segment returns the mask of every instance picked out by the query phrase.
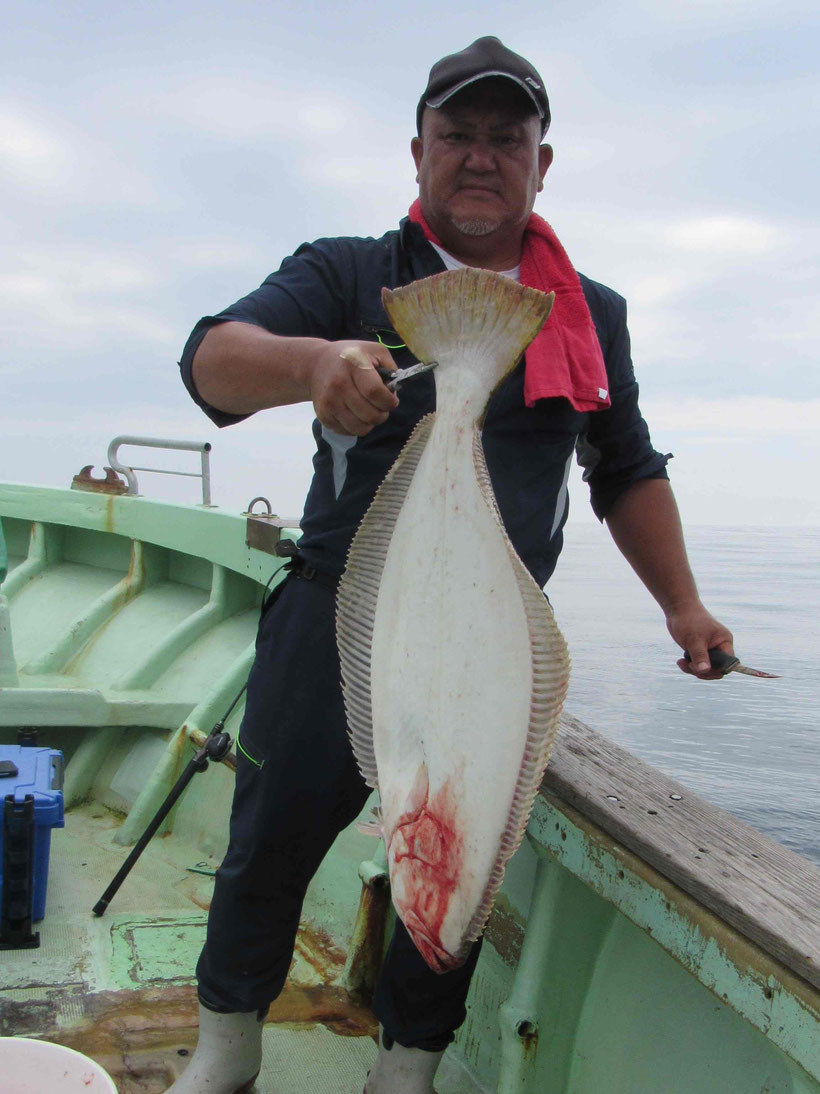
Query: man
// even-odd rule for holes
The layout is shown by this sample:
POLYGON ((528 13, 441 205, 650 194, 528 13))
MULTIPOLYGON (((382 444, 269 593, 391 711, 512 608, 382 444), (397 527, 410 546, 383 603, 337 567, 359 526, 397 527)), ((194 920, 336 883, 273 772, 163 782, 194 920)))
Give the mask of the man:
MULTIPOLYGON (((418 135, 410 145, 418 174, 419 200, 401 227, 379 239, 331 239, 303 247, 249 297, 195 327, 180 364, 190 393, 219 426, 271 407, 310 399, 316 412, 317 455, 294 570, 262 618, 241 732, 229 851, 217 877, 206 944, 198 965, 201 1022, 198 1049, 173 1094, 229 1094, 250 1089, 261 1058, 261 1018, 285 982, 305 888, 337 833, 360 813, 368 794, 350 752, 340 691, 334 628, 334 592, 354 532, 377 488, 416 422, 434 406, 434 381, 429 374, 407 383, 397 399, 375 370, 413 364, 381 308, 380 291, 464 264, 522 277, 532 254, 545 254, 565 279, 556 307, 576 295, 574 329, 554 331, 580 362, 581 379, 563 395, 533 396, 525 360, 494 393, 482 438, 502 518, 522 560, 543 587, 555 567, 567 514, 566 475, 576 445, 586 468, 594 509, 663 609, 671 635, 693 660, 677 662, 683 670, 710 679, 709 647, 731 650, 732 635, 702 607, 687 561, 678 515, 665 470, 666 458, 653 450, 638 407, 622 298, 574 272, 548 226, 530 214, 553 155, 542 141, 551 117, 542 79, 532 66, 491 37, 435 64, 417 110, 418 135), (597 378, 586 396, 579 396, 587 367, 597 378)), ((399 922, 373 1003, 382 1028, 378 1060, 367 1081, 366 1094, 430 1094, 436 1066, 465 1014, 464 1002, 480 943, 462 969, 439 976, 427 969, 399 922)))

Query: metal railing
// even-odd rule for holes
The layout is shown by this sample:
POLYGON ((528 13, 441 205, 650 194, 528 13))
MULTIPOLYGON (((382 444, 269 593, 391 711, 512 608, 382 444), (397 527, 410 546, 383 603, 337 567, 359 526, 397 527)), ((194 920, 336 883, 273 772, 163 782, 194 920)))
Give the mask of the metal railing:
POLYGON ((125 476, 128 484, 128 494, 135 495, 139 492, 136 471, 156 473, 198 478, 202 480, 202 506, 211 506, 209 453, 212 445, 206 442, 164 439, 130 435, 119 435, 111 441, 108 448, 108 462, 113 469, 125 476), (201 453, 201 471, 197 473, 148 467, 128 466, 119 461, 118 452, 121 445, 129 445, 170 450, 195 451, 201 453))

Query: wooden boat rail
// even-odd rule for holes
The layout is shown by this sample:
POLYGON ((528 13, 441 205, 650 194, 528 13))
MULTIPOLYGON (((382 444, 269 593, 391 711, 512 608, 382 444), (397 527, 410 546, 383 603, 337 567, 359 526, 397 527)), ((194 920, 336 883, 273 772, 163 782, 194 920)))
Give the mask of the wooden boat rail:
POLYGON ((709 802, 571 716, 562 717, 561 732, 543 784, 544 790, 572 807, 716 915, 814 987, 820 989, 820 868, 709 802))

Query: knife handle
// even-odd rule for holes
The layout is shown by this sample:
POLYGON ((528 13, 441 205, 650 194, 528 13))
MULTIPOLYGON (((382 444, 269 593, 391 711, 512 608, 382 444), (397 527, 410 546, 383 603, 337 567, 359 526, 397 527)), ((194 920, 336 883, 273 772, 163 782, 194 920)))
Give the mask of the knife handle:
MULTIPOLYGON (((713 647, 708 650, 711 668, 719 671, 724 675, 730 672, 740 663, 739 658, 722 650, 717 647, 713 647)), ((684 650, 684 657, 687 662, 691 662, 692 658, 688 650, 684 650)))

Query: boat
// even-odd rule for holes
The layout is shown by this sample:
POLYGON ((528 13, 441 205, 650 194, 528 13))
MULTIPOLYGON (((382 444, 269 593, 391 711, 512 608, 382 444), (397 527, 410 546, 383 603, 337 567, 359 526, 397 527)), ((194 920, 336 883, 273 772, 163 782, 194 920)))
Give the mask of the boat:
MULTIPOLYGON (((104 480, 84 468, 69 489, 0 483, 0 521, 8 552, 8 575, 0 589, 0 746, 34 741, 63 755, 65 826, 52 831, 44 917, 31 925, 30 945, 0 950, 0 1034, 65 1044, 103 1066, 123 1094, 156 1094, 181 1073, 196 1041, 195 962, 202 944, 214 873, 226 848, 236 744, 214 761, 201 760, 215 726, 236 740, 262 596, 279 581, 299 527, 258 498, 241 514, 212 506, 169 503, 138 494, 137 469, 120 461, 117 437, 104 480), (115 892, 109 885, 195 757, 197 769, 115 892)), ((468 1002, 468 1017, 436 1078, 437 1094, 818 1094, 820 1090, 820 869, 687 789, 566 713, 521 847, 511 861, 490 919, 468 1002)), ((288 985, 265 1020, 263 1069, 256 1088, 264 1094, 359 1094, 376 1052, 376 1021, 368 1005, 392 921, 384 848, 353 825, 339 836, 308 891, 288 985)), ((205 484, 207 446, 184 443, 202 454, 205 484)), ((136 438, 154 447, 173 442, 136 438)))

